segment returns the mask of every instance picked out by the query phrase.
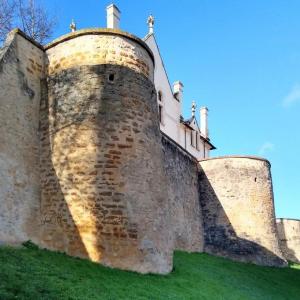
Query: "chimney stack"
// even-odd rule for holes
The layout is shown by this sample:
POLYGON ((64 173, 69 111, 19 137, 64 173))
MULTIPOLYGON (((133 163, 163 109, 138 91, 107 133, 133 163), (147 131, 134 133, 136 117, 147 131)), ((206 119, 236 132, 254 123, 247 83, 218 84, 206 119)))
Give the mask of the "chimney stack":
POLYGON ((116 5, 112 4, 106 7, 107 14, 107 28, 118 29, 119 29, 120 17, 121 12, 120 11, 116 5))
POLYGON ((200 108, 200 130, 202 135, 206 138, 208 138, 209 134, 208 129, 208 109, 207 107, 204 107, 200 108))
POLYGON ((175 83, 174 81, 173 88, 173 93, 175 98, 180 102, 183 100, 183 87, 184 87, 182 83, 183 82, 177 81, 175 83))

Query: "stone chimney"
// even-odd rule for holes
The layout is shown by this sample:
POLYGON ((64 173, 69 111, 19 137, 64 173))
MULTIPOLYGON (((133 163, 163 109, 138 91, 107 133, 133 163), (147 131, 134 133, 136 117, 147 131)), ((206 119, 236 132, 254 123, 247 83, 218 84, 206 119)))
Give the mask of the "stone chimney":
POLYGON ((208 109, 207 107, 204 107, 200 108, 200 130, 202 135, 206 138, 210 137, 209 136, 208 127, 208 109))
POLYGON ((112 4, 106 7, 107 14, 107 28, 118 29, 119 29, 120 17, 121 12, 120 11, 116 5, 112 4))
POLYGON ((183 98, 183 87, 184 87, 182 83, 183 82, 177 81, 175 83, 174 81, 173 88, 173 93, 175 98, 180 102, 182 102, 183 98))

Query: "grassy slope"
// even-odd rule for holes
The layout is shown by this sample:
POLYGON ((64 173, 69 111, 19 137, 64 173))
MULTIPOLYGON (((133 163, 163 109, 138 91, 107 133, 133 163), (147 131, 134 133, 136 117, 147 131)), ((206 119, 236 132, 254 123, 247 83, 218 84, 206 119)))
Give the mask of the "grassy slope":
POLYGON ((65 255, 44 250, 28 249, 14 249, 0 246, 0 299, 119 299, 244 299, 300 299, 300 266, 294 265, 283 269, 260 267, 248 264, 235 263, 225 259, 213 257, 206 254, 189 254, 181 252, 176 253, 174 259, 175 270, 168 276, 144 275, 106 268, 88 261, 72 258, 65 255))

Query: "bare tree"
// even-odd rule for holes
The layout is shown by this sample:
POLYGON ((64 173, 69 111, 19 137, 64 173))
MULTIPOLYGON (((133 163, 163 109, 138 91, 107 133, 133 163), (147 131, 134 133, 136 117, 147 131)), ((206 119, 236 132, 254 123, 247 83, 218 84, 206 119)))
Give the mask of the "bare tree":
POLYGON ((0 44, 4 41, 8 32, 13 28, 14 14, 14 5, 13 1, 7 0, 0 0, 0 44))
POLYGON ((42 7, 40 3, 36 3, 36 1, 32 0, 18 0, 18 8, 19 18, 21 22, 22 28, 25 33, 38 42, 42 44, 51 37, 56 22, 54 18, 49 15, 46 10, 42 7))
POLYGON ((34 40, 42 44, 46 42, 51 36, 53 32, 56 22, 55 18, 48 13, 41 3, 34 0, 0 0, 0 41, 5 39, 6 34, 11 30, 16 27, 18 27, 34 40))

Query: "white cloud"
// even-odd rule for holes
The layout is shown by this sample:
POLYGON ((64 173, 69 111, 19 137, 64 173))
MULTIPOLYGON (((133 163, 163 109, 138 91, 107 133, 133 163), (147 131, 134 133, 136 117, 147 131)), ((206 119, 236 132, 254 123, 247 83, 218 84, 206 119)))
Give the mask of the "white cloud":
POLYGON ((273 143, 269 142, 265 142, 260 148, 258 152, 260 156, 264 156, 267 152, 273 151, 275 149, 275 145, 273 143))
POLYGON ((294 104, 298 102, 300 102, 300 84, 295 84, 290 91, 283 100, 282 103, 283 106, 285 107, 289 107, 294 104))

